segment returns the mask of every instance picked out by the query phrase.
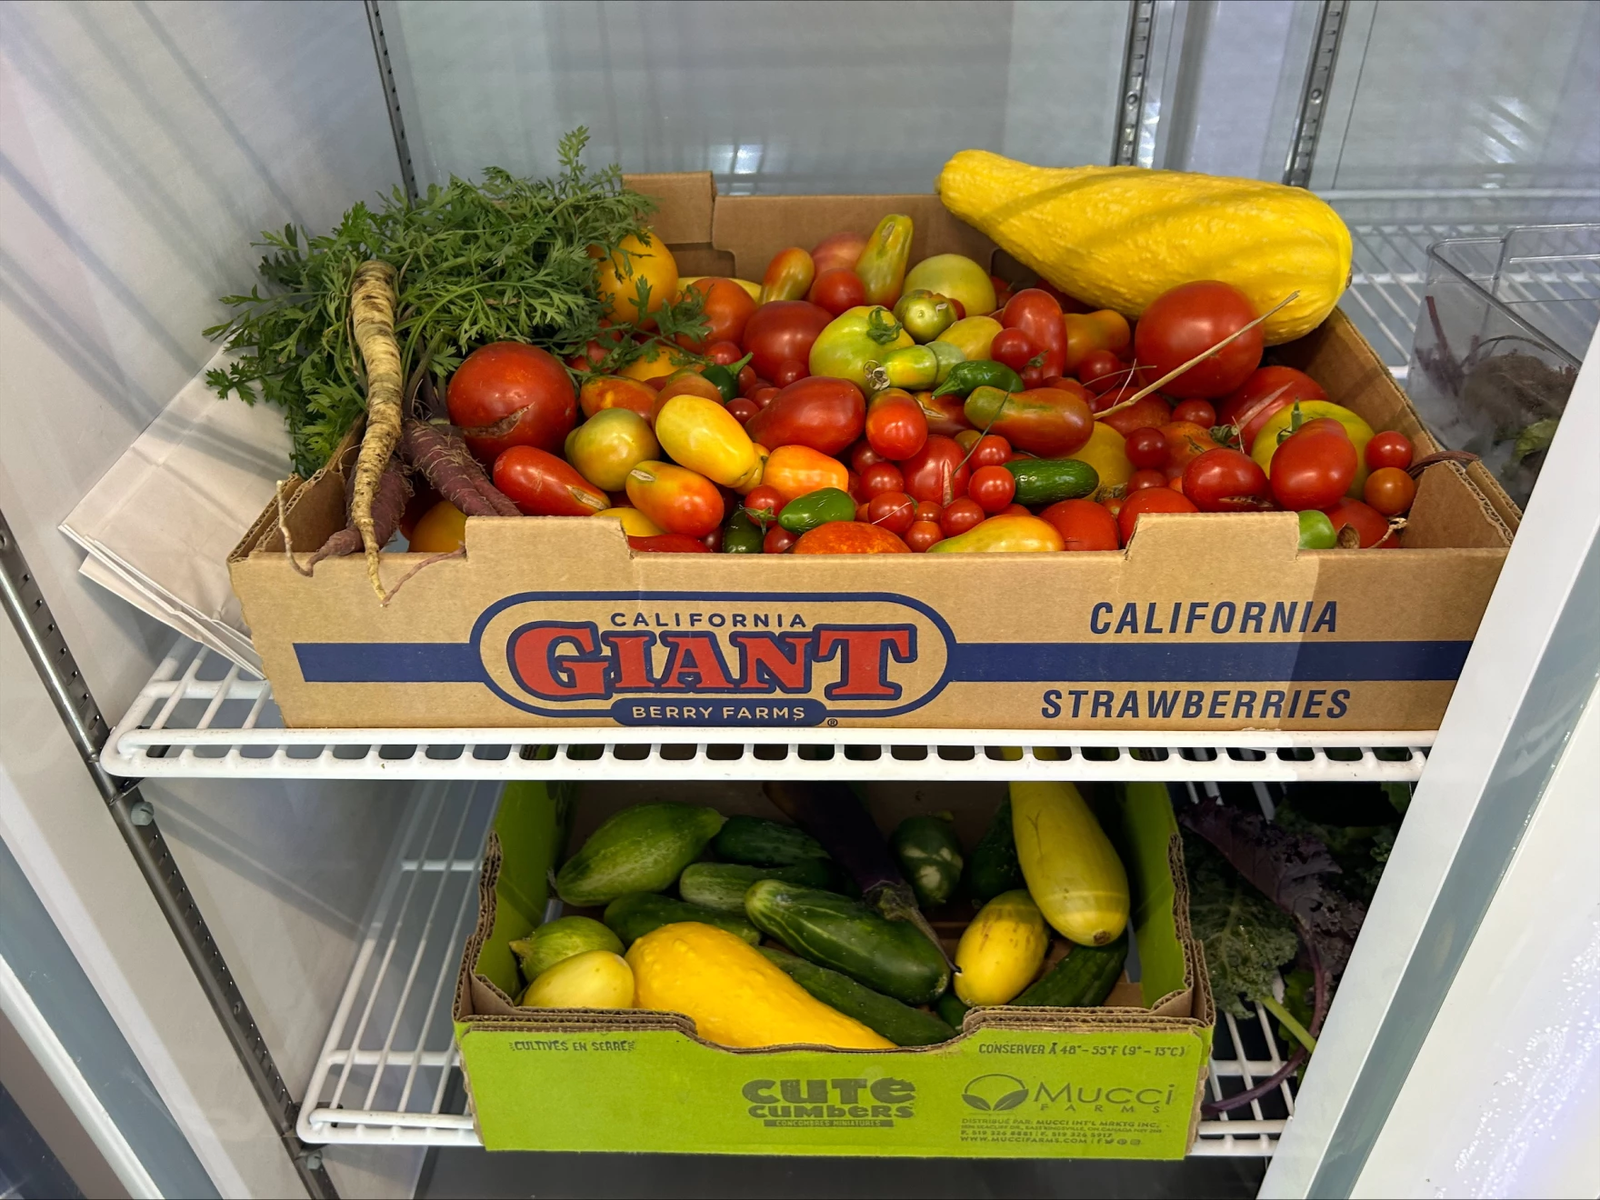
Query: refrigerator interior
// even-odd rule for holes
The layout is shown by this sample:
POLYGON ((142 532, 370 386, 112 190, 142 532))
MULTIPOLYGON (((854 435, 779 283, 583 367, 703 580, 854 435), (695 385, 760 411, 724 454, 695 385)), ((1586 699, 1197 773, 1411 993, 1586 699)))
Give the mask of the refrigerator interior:
MULTIPOLYGON (((299 1112, 297 1131, 343 1196, 410 1196, 418 1189, 576 1190, 585 1172, 680 1174, 685 1186, 737 1191, 751 1163, 621 1162, 483 1160, 466 1106, 447 1013, 460 949, 475 914, 476 869, 500 781, 537 768, 525 736, 415 737, 413 746, 283 735, 263 685, 88 583, 58 523, 216 350, 200 331, 220 319, 217 297, 250 285, 258 229, 325 229, 355 200, 500 165, 517 174, 549 174, 559 134, 582 123, 591 131, 587 161, 637 172, 710 170, 723 193, 923 192, 951 152, 972 145, 1039 163, 1119 162, 1274 178, 1292 167, 1308 104, 1320 129, 1306 180, 1340 209, 1357 239, 1353 285, 1343 305, 1390 366, 1405 374, 1430 242, 1600 213, 1600 4, 1439 6, 1402 0, 1049 3, 845 4, 337 2, 322 4, 12 4, 0 7, 0 336, 6 350, 0 508, 112 732, 106 766, 140 787, 299 1112), (1315 45, 1334 10, 1339 50, 1320 76, 1315 45), (374 59, 374 21, 388 59, 374 59)), ((9 624, 0 633, 0 836, 221 1194, 299 1195, 298 1175, 9 624)), ((645 733, 557 748, 561 770, 590 781, 854 774, 869 779, 994 778, 999 748, 919 738, 759 749, 739 736, 661 745, 645 733)), ((1134 756, 1125 739, 1080 737, 1071 767, 1026 752, 1017 772, 1257 789, 1283 778, 1417 780, 1432 739, 1280 738, 1244 750, 1170 738, 1155 755, 1134 756)), ((1226 1122, 1209 1122, 1191 1160, 1172 1169, 862 1163, 862 1178, 1017 1193, 1064 1185, 1253 1193, 1297 1100, 1289 1085, 1226 1122)), ((1276 1071, 1284 1053, 1264 1016, 1219 1028, 1213 1088, 1230 1094, 1276 1071)), ((1422 846, 1408 821, 1395 862, 1448 868, 1453 842, 1422 846)), ((838 1187, 838 1174, 790 1165, 796 1187, 838 1187)), ((1391 887, 1373 913, 1387 931, 1405 897, 1391 887)), ((1332 1130, 1345 1092, 1330 1091, 1317 1120, 1332 1130)), ((1311 1176, 1283 1174, 1280 1194, 1303 1194, 1311 1176)))

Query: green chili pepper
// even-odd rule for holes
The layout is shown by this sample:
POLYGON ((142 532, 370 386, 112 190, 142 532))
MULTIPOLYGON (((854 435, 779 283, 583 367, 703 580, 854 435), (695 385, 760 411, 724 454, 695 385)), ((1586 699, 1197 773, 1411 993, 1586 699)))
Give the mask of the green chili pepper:
POLYGON ((743 508, 735 510, 724 529, 721 544, 721 552, 739 554, 761 554, 763 549, 764 532, 759 524, 753 520, 743 508))
POLYGON ((717 387, 725 404, 739 396, 738 375, 741 369, 751 361, 753 355, 747 355, 732 365, 710 364, 701 371, 702 376, 717 387))
POLYGON ((802 534, 829 522, 854 520, 857 507, 855 500, 846 492, 836 488, 823 488, 798 497, 784 507, 778 518, 778 524, 790 533, 802 534))
POLYGON ((990 360, 980 360, 959 363, 952 367, 945 381, 933 392, 934 396, 954 393, 965 397, 978 387, 994 387, 1006 392, 1015 392, 1023 390, 1023 383, 1019 375, 1004 364, 990 360))

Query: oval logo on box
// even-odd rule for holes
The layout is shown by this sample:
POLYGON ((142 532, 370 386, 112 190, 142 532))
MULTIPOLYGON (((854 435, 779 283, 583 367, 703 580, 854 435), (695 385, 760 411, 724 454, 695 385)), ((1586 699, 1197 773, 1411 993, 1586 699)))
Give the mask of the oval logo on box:
POLYGON ((894 594, 716 593, 594 593, 526 593, 500 600, 477 620, 472 639, 491 687, 507 702, 539 715, 565 718, 606 717, 625 724, 816 725, 833 716, 888 716, 916 709, 930 700, 945 686, 954 638, 945 622, 922 602, 894 594))

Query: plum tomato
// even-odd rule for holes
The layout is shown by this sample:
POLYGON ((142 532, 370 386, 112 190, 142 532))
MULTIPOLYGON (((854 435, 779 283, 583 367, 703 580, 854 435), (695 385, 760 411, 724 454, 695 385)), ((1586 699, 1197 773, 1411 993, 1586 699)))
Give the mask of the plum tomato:
POLYGON ((775 524, 766 531, 763 540, 763 552, 770 554, 780 554, 789 551, 798 539, 797 535, 775 524))
POLYGON ((1001 466, 984 466, 972 473, 967 489, 968 497, 977 502, 984 512, 992 515, 998 513, 1011 503, 1016 489, 1016 477, 1001 466))
POLYGON ((1126 457, 1135 468, 1161 470, 1167 463, 1169 452, 1165 436, 1158 427, 1142 427, 1134 430, 1126 436, 1124 448, 1126 457))
POLYGON ((975 499, 964 498, 951 502, 937 522, 945 537, 954 537, 969 530, 986 519, 989 514, 975 499))
POLYGON ((813 345, 821 331, 834 319, 827 310, 803 300, 775 301, 759 306, 747 322, 741 344, 752 356, 752 365, 762 378, 773 379, 781 365, 789 361, 807 362, 813 345))
POLYGON ((1417 489, 1416 483, 1406 471, 1398 467, 1384 466, 1373 471, 1366 480, 1363 491, 1363 500, 1378 512, 1387 517, 1397 516, 1408 511, 1414 501, 1417 489))
POLYGON ((865 399, 859 389, 850 381, 820 376, 803 379, 783 389, 747 426, 750 438, 770 447, 798 444, 808 446, 826 455, 834 455, 850 446, 862 434, 865 418, 865 399))
POLYGON ((1168 477, 1162 470, 1145 468, 1141 468, 1133 472, 1125 484, 1125 494, 1130 495, 1137 491, 1147 488, 1156 487, 1165 487, 1168 483, 1168 477))
POLYGON ((1191 399, 1180 402, 1173 410, 1172 420, 1192 422, 1209 430, 1218 424, 1216 408, 1208 401, 1200 399, 1191 399))
POLYGON ((913 523, 905 534, 903 539, 913 552, 922 553, 945 538, 939 525, 935 522, 919 520, 913 523))
POLYGON ((706 354, 711 343, 740 342, 750 318, 757 309, 756 301, 741 285, 732 279, 720 277, 701 277, 689 286, 702 297, 704 318, 709 328, 705 339, 697 340, 681 333, 676 337, 677 344, 694 353, 706 354))
POLYGON ((1129 495, 1124 501, 1117 518, 1122 541, 1125 545, 1133 537, 1139 516, 1144 513, 1194 513, 1199 511, 1195 504, 1183 495, 1169 488, 1147 488, 1129 495))
POLYGON ((742 397, 738 397, 727 403, 727 411, 739 421, 741 425, 747 423, 750 418, 760 411, 760 405, 753 399, 742 397))
POLYGON ((904 478, 899 468, 893 462, 881 462, 873 464, 860 474, 860 486, 869 498, 884 493, 899 493, 904 491, 904 478))
POLYGON ((877 493, 868 501, 866 520, 896 535, 903 535, 909 530, 915 519, 916 503, 908 494, 899 491, 877 493))
POLYGON ((1017 372, 1023 371, 1037 352, 1033 344, 1025 332, 1019 329, 1004 329, 996 335, 990 347, 990 357, 1017 372))
MULTIPOLYGON (((1166 291, 1145 308, 1133 333, 1137 362, 1152 366, 1161 378, 1248 325, 1259 315, 1243 292, 1229 284, 1213 280, 1187 283, 1166 291)), ((1181 399, 1222 397, 1238 388, 1259 365, 1264 343, 1261 325, 1256 325, 1164 385, 1166 392, 1181 399)))
POLYGON ((771 379, 772 384, 780 389, 809 376, 809 369, 807 364, 799 360, 791 359, 780 364, 771 379))
POLYGON ((901 465, 906 484, 905 490, 916 499, 944 505, 966 494, 971 466, 965 462, 965 452, 953 438, 929 434, 923 448, 901 465))
POLYGON ((567 369, 560 359, 539 348, 518 342, 498 342, 483 346, 469 354, 450 378, 446 400, 451 422, 461 429, 471 453, 486 462, 493 462, 504 449, 524 445, 559 454, 577 418, 577 393, 567 369))
POLYGON ((718 365, 730 366, 744 357, 744 352, 735 340, 724 340, 714 342, 708 346, 705 355, 714 363, 718 365))
POLYGON ((1183 477, 1183 493, 1201 512, 1226 512, 1257 511, 1270 506, 1270 488, 1266 473, 1250 456, 1229 448, 1216 448, 1198 455, 1187 465, 1183 477))
POLYGON ((853 268, 835 267, 817 275, 807 296, 808 301, 825 309, 836 317, 850 309, 867 303, 865 284, 853 268))
POLYGON ((1368 442, 1365 452, 1366 466, 1374 471, 1384 468, 1396 468, 1404 470, 1410 466, 1414 455, 1413 445, 1405 435, 1395 431, 1385 431, 1377 434, 1368 442))
POLYGON ((1346 493, 1355 477, 1358 463, 1354 445, 1344 433, 1321 428, 1303 428, 1279 445, 1271 458, 1269 470, 1272 495, 1281 507, 1296 511, 1308 509, 1326 509, 1346 493))
POLYGON ((1348 498, 1324 510, 1335 530, 1342 534, 1346 527, 1350 528, 1358 538, 1360 548, 1398 548, 1399 540, 1383 515, 1364 502, 1348 498))
POLYGON ((915 513, 915 521, 930 521, 936 524, 941 521, 944 509, 943 505, 930 501, 919 501, 915 513))
POLYGON ((988 466, 1002 466, 1014 458, 1014 452, 1008 440, 1000 435, 988 434, 981 436, 971 449, 969 463, 975 469, 988 466))
POLYGON ((1065 551, 1094 551, 1117 550, 1121 544, 1117 517, 1103 505, 1087 499, 1067 499, 1048 506, 1039 513, 1040 518, 1054 525, 1062 536, 1065 551))

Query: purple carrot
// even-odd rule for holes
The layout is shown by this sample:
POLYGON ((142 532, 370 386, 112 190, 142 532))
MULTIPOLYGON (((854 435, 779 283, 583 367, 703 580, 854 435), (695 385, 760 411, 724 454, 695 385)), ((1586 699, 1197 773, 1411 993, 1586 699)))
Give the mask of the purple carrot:
POLYGON ((401 452, 442 496, 467 516, 521 516, 520 511, 490 480, 462 442, 450 434, 426 422, 408 418, 402 431, 401 452))

